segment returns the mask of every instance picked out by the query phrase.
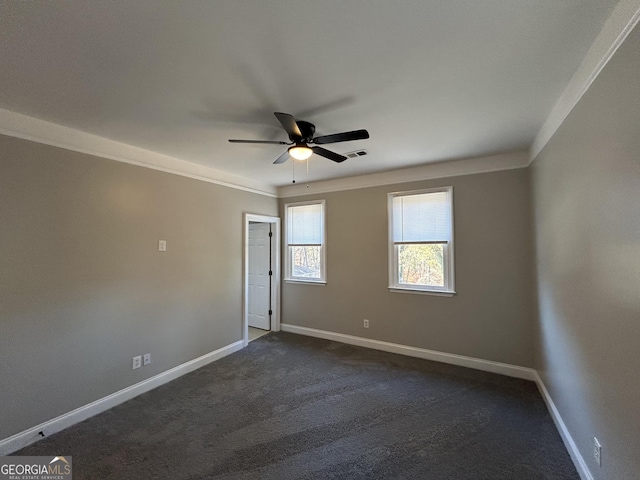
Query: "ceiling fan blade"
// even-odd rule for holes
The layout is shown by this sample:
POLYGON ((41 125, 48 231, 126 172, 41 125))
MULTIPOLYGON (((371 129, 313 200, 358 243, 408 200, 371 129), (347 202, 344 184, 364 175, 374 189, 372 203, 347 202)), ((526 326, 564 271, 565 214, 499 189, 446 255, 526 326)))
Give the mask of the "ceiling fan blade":
POLYGON ((279 157, 272 163, 276 164, 280 164, 286 162, 289 158, 290 156, 288 150, 287 150, 279 157))
POLYGON ((283 141, 260 140, 248 140, 232 139, 227 140, 231 143, 255 144, 271 144, 284 145, 288 145, 288 143, 283 141))
POLYGON ((342 155, 320 147, 315 146, 311 148, 314 153, 338 163, 342 162, 348 158, 342 155))
POLYGON ((313 143, 318 144, 326 144, 342 142, 347 141, 367 139, 369 138, 369 134, 367 130, 363 129, 359 130, 329 135, 317 137, 313 139, 313 143))
POLYGON ((280 122, 285 130, 289 136, 300 137, 301 139, 302 134, 293 116, 289 114, 285 113, 278 112, 274 112, 274 114, 280 122))

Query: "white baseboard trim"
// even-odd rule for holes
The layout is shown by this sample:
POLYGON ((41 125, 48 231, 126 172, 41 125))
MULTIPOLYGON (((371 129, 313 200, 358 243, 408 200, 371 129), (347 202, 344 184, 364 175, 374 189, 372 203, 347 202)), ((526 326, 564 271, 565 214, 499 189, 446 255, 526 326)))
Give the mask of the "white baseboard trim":
POLYGON ((0 441, 0 456, 7 455, 33 443, 42 438, 38 433, 42 431, 47 436, 60 431, 116 406, 139 395, 155 388, 242 349, 245 341, 241 340, 231 344, 180 365, 126 388, 33 427, 0 441))
MULTIPOLYGON (((534 369, 459 355, 414 347, 382 341, 282 323, 281 331, 309 336, 419 358, 535 381, 574 464, 582 480, 594 480, 592 475, 576 445, 538 372, 534 369)), ((240 350, 244 347, 244 340, 240 340, 159 374, 155 376, 45 422, 0 441, 0 456, 10 454, 42 438, 38 433, 42 431, 48 436, 105 411, 148 391, 240 350)))
POLYGON ((536 371, 530 368, 464 356, 387 342, 349 335, 282 323, 281 330, 287 332, 315 337, 378 350, 460 366, 534 381, 536 377, 536 371))
POLYGON ((576 445, 539 374, 535 369, 523 367, 475 358, 414 347, 360 337, 282 323, 281 330, 287 332, 320 338, 363 347, 445 363, 461 366, 523 379, 535 381, 571 458, 582 480, 594 480, 592 475, 576 445))
POLYGON ((545 385, 537 371, 535 371, 535 380, 539 390, 545 402, 558 431, 580 476, 581 480, 594 480, 594 479, 585 461, 577 447, 550 395, 545 385))

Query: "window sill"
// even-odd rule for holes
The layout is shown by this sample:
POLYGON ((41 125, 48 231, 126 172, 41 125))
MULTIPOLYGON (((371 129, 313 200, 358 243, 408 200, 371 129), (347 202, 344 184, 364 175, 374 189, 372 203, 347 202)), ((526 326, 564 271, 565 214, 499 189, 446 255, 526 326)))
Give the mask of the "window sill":
POLYGON ((406 293, 411 294, 426 295, 448 297, 452 297, 457 293, 454 291, 428 290, 399 287, 389 287, 389 291, 393 293, 406 293))
POLYGON ((310 280, 288 279, 284 279, 285 283, 294 284, 306 284, 322 286, 326 286, 326 281, 314 280, 310 280))

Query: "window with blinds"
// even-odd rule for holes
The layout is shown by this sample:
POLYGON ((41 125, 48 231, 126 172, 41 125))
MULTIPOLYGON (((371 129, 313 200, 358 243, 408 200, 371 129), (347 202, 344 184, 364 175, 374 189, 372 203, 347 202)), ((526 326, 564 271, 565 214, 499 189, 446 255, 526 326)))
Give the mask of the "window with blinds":
POLYGON ((389 251, 389 285, 391 289, 408 290, 417 290, 427 292, 454 293, 453 262, 453 187, 408 192, 389 193, 389 228, 390 232, 389 251))
POLYGON ((317 283, 325 283, 325 260, 324 255, 325 233, 325 223, 324 219, 325 201, 319 201, 289 204, 285 204, 286 247, 287 251, 286 264, 286 280, 290 280, 317 283))

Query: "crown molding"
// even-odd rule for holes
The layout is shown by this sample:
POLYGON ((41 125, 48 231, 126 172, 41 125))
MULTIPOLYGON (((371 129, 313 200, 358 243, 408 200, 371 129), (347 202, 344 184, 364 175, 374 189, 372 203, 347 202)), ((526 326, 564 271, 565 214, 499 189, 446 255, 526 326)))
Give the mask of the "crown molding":
POLYGON ((621 0, 616 6, 565 89, 554 106, 530 147, 530 164, 536 158, 577 104, 614 54, 640 20, 640 0, 621 0))
POLYGON ((306 184, 291 185, 278 188, 278 198, 284 198, 313 194, 334 192, 416 181, 492 172, 506 170, 524 168, 529 165, 529 156, 527 151, 518 151, 489 156, 434 163, 413 167, 371 174, 329 180, 306 184))
POLYGON ((113 160, 120 162, 152 169, 258 194, 275 197, 277 192, 273 186, 205 166, 105 138, 4 109, 0 109, 0 134, 6 135, 113 160))

